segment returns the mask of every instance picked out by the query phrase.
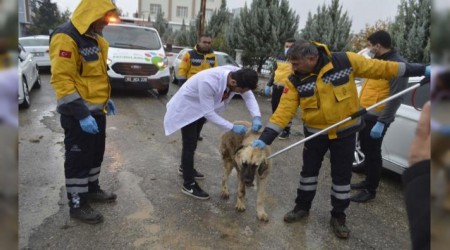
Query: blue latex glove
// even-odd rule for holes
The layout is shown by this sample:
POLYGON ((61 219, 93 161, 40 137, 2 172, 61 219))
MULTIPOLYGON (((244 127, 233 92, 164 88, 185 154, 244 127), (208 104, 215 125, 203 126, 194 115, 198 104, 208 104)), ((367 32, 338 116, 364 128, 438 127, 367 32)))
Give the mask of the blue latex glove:
POLYGON ((253 119, 252 124, 252 131, 255 132, 259 131, 261 129, 262 125, 261 117, 257 116, 256 115, 253 119))
POLYGON ((117 113, 115 112, 116 108, 114 102, 110 99, 109 98, 107 105, 107 115, 114 115, 117 113))
POLYGON ((266 96, 270 96, 271 92, 271 87, 267 85, 266 84, 264 91, 264 92, 266 96))
POLYGON ((252 146, 253 147, 261 149, 263 149, 267 146, 266 145, 262 140, 258 139, 257 139, 253 141, 252 146))
POLYGON ((92 134, 96 134, 99 132, 97 124, 95 119, 90 115, 85 118, 80 120, 79 121, 81 128, 84 132, 92 134))
POLYGON ((244 135, 247 131, 247 127, 243 125, 233 125, 232 132, 233 132, 239 135, 244 135))
POLYGON ((427 66, 426 66, 424 74, 425 77, 430 77, 431 73, 431 66, 429 65, 427 66))
POLYGON ((384 123, 378 121, 373 127, 370 133, 371 138, 376 139, 381 138, 385 125, 384 123))

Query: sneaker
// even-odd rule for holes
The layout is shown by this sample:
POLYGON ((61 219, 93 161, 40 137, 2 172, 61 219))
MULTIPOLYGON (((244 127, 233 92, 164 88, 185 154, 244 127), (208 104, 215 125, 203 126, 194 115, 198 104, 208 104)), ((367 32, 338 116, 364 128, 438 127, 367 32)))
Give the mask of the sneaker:
POLYGON ((290 132, 289 132, 285 130, 283 130, 281 134, 280 134, 278 138, 282 140, 288 139, 289 138, 290 132))
POLYGON ((367 182, 365 181, 361 181, 361 182, 353 184, 351 184, 351 189, 353 190, 357 190, 366 189, 367 185, 367 182))
POLYGON ((288 223, 296 222, 309 215, 309 211, 301 210, 303 209, 299 209, 298 210, 297 205, 294 209, 285 214, 284 219, 285 222, 288 223))
POLYGON ((93 209, 88 203, 83 203, 80 207, 74 208, 75 207, 70 207, 70 217, 73 218, 77 219, 83 222, 90 224, 97 224, 103 221, 103 215, 99 212, 93 209))
POLYGON ((376 194, 374 193, 369 192, 367 189, 363 189, 357 194, 351 197, 350 200, 354 202, 358 202, 363 203, 361 202, 366 202, 375 198, 376 194))
POLYGON ((116 200, 117 199, 117 195, 112 192, 105 191, 101 189, 98 189, 98 190, 86 193, 84 196, 86 199, 87 200, 91 202, 112 202, 116 200))
MULTIPOLYGON (((198 180, 203 180, 205 178, 204 175, 199 172, 195 169, 194 170, 194 178, 198 180)), ((183 171, 182 167, 179 167, 178 171, 179 175, 183 176, 181 175, 183 175, 183 171)))
POLYGON ((330 221, 330 224, 333 230, 333 231, 338 238, 347 239, 349 236, 350 231, 347 227, 345 223, 346 222, 345 218, 336 218, 332 217, 330 221))
POLYGON ((196 182, 191 183, 193 184, 187 185, 183 185, 182 192, 187 195, 198 199, 205 200, 210 198, 209 194, 202 190, 196 182))

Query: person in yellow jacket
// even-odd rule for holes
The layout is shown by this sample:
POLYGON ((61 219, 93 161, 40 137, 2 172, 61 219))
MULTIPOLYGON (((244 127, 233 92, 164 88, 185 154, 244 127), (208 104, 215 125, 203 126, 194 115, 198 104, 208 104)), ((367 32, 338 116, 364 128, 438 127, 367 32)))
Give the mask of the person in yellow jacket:
MULTIPOLYGON (((384 136, 389 126, 395 120, 395 115, 403 100, 402 95, 370 111, 363 116, 365 126, 359 133, 359 138, 361 149, 365 156, 364 166, 366 175, 366 179, 359 183, 351 184, 351 189, 361 190, 359 193, 351 197, 351 201, 356 202, 365 202, 375 198, 378 185, 381 178, 382 160, 382 156, 381 147, 384 136)), ((360 104, 362 108, 367 108, 380 101, 403 90, 407 87, 408 77, 398 77, 390 80, 380 79, 367 79, 363 84, 360 94, 360 104)), ((389 33, 383 30, 380 30, 375 32, 368 37, 369 49, 376 59, 401 62, 406 62, 391 45, 391 37, 389 33)))
MULTIPOLYGON (((353 52, 343 52, 331 53, 326 45, 302 40, 296 42, 289 50, 287 56, 295 73, 290 75, 279 105, 267 124, 260 137, 252 143, 253 147, 262 148, 271 144, 296 113, 298 107, 300 106, 305 136, 310 136, 315 133, 347 118, 358 111, 359 107, 358 95, 355 82, 355 77, 360 77, 378 79, 388 79, 405 76, 429 75, 430 68, 420 64, 411 64, 368 59, 353 52)), ((332 207, 330 224, 336 236, 340 238, 348 238, 350 231, 347 227, 345 209, 349 206, 351 171, 354 156, 356 133, 364 126, 361 117, 344 123, 337 127, 328 131, 326 135, 319 135, 305 142, 303 153, 303 165, 300 176, 300 184, 298 189, 295 208, 284 216, 284 221, 288 223, 298 221, 307 216, 317 189, 319 172, 325 154, 329 149, 330 153, 332 183, 331 192, 331 201, 332 207)))
MULTIPOLYGON (((288 76, 292 74, 292 68, 290 64, 287 60, 286 55, 289 49, 294 43, 296 39, 290 38, 285 41, 284 46, 284 54, 278 56, 275 65, 275 70, 271 78, 266 85, 265 90, 265 95, 269 96, 272 88, 271 100, 272 108, 272 112, 275 112, 276 108, 277 108, 280 101, 281 96, 284 90, 284 86, 286 81, 288 81, 288 76)), ((281 139, 288 139, 290 134, 290 129, 292 122, 289 122, 288 124, 281 133, 278 138, 281 139)))
POLYGON ((110 86, 107 73, 107 63, 108 43, 102 36, 102 30, 107 24, 110 17, 115 16, 116 7, 111 0, 81 0, 74 12, 70 21, 57 27, 51 35, 49 51, 51 62, 51 84, 56 94, 57 102, 57 110, 60 114, 61 125, 64 130, 65 158, 64 168, 66 189, 70 210, 70 216, 90 224, 95 224, 103 221, 103 215, 89 206, 91 202, 116 201, 116 195, 101 189, 98 181, 105 148, 105 137, 106 119, 105 114, 115 114, 115 107, 110 98, 110 86))
POLYGON ((188 79, 200 71, 218 66, 218 62, 213 50, 211 48, 212 37, 208 34, 203 34, 199 37, 197 45, 193 48, 195 49, 189 51, 184 54, 178 70, 178 75, 179 77, 178 82, 180 86, 188 79))

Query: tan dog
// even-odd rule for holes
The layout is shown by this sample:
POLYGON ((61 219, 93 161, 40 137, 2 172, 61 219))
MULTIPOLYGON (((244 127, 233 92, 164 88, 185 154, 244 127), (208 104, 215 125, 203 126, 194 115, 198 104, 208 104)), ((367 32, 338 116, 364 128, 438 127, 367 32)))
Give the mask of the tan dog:
POLYGON ((224 200, 229 198, 229 193, 227 187, 227 179, 233 168, 236 168, 238 181, 238 191, 237 202, 235 208, 239 211, 245 211, 245 186, 252 186, 256 176, 257 186, 257 202, 256 207, 258 219, 262 221, 268 221, 268 216, 264 208, 265 187, 267 182, 267 177, 271 167, 271 161, 266 159, 270 154, 270 147, 268 146, 262 150, 251 146, 252 142, 260 136, 260 132, 255 133, 251 131, 251 126, 250 122, 238 121, 234 124, 246 125, 249 131, 244 136, 240 136, 230 131, 222 135, 221 140, 220 149, 224 164, 224 175, 222 181, 222 189, 221 196, 224 200))

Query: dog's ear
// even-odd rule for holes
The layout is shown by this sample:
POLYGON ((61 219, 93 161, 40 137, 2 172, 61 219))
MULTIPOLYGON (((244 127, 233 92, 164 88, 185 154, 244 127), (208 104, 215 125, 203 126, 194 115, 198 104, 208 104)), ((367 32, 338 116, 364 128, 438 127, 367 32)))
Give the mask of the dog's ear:
POLYGON ((268 169, 268 160, 264 160, 261 164, 258 169, 258 174, 259 176, 263 176, 263 175, 268 169))
POLYGON ((242 155, 241 157, 242 149, 244 148, 242 144, 240 147, 239 146, 235 152, 234 159, 234 160, 236 164, 236 167, 237 171, 241 171, 239 170, 242 169, 242 155))

